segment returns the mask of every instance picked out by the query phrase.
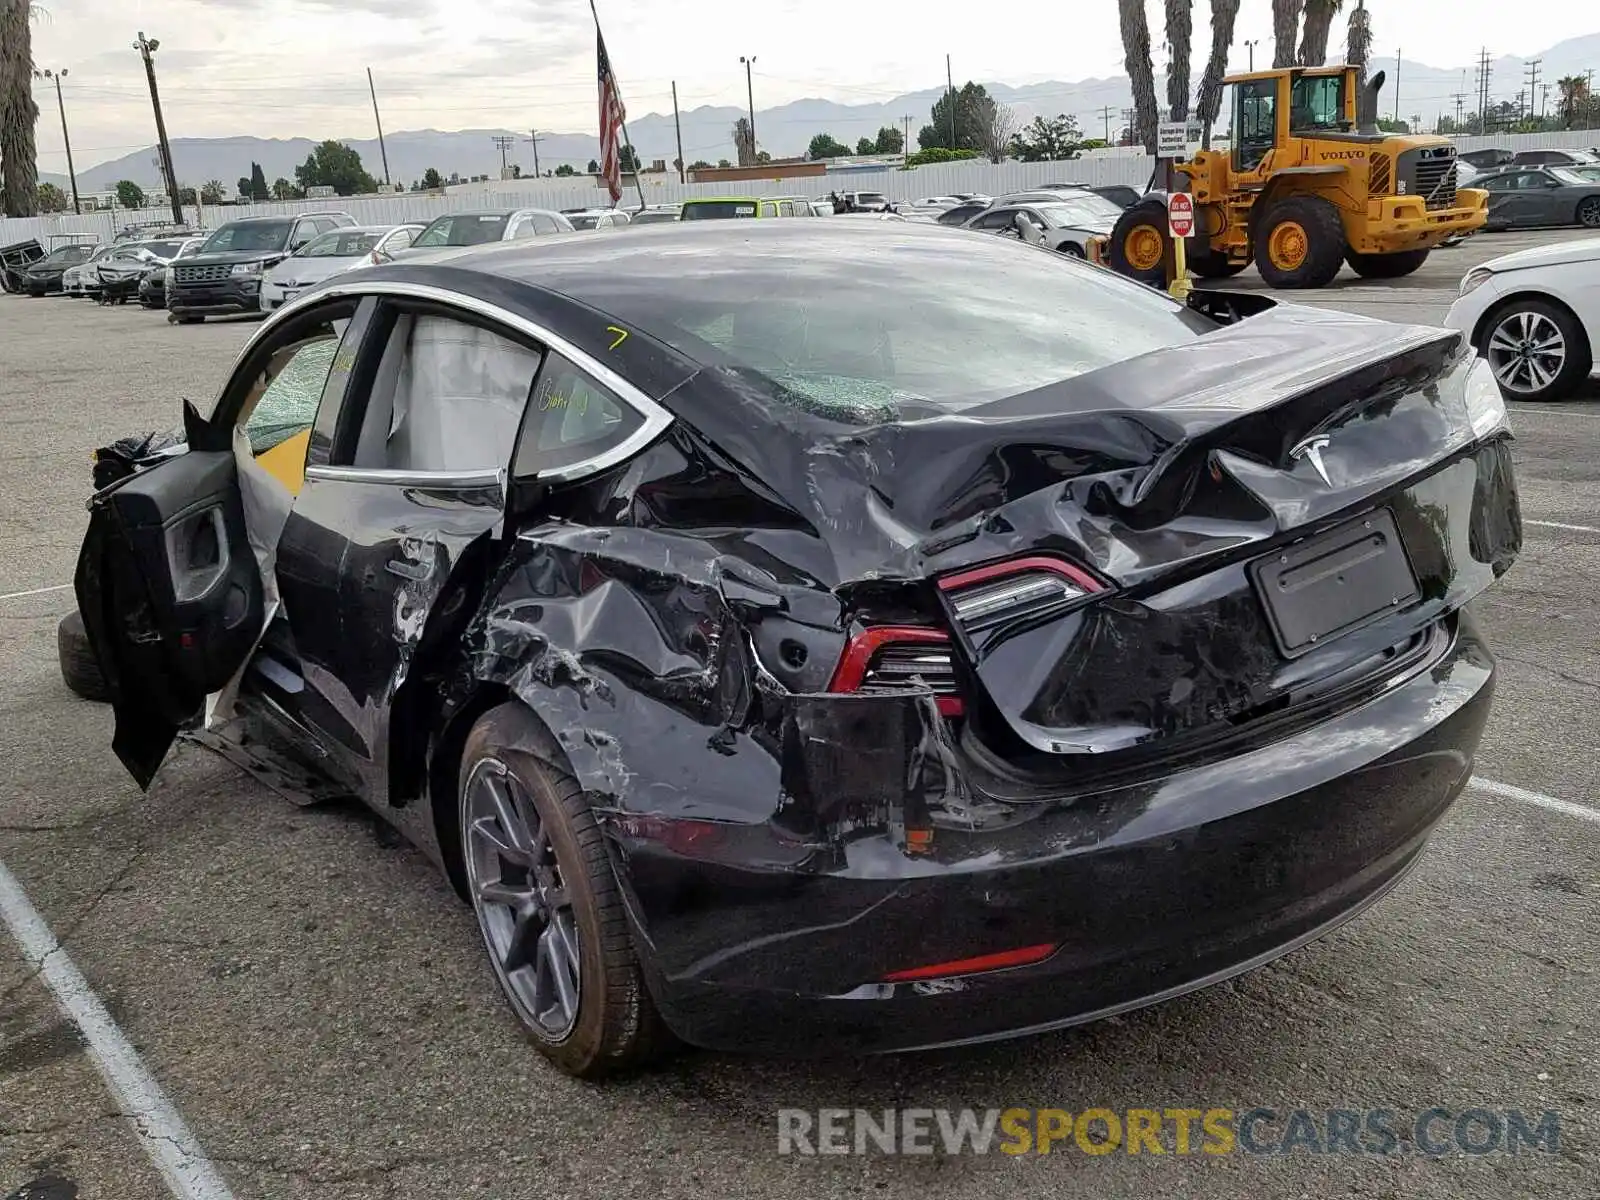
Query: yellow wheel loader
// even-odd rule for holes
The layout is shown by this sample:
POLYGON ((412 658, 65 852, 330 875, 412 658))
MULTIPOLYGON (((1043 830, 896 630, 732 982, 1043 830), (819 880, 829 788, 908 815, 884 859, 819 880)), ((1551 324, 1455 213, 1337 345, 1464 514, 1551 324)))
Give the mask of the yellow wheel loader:
MULTIPOLYGON (((1372 116, 1384 75, 1379 71, 1363 90, 1354 67, 1332 66, 1262 71, 1231 77, 1233 133, 1230 150, 1201 150, 1190 160, 1175 164, 1180 189, 1193 195, 1196 233, 1186 242, 1187 269, 1202 280, 1230 277, 1254 262, 1267 284, 1283 288, 1316 288, 1329 284, 1346 261, 1363 278, 1396 278, 1419 269, 1432 247, 1483 227, 1487 217, 1487 192, 1456 187, 1456 150, 1444 137, 1378 133, 1372 116)), ((1121 273, 1158 286, 1170 284, 1174 268, 1164 192, 1154 192, 1126 210, 1096 257, 1121 273)))

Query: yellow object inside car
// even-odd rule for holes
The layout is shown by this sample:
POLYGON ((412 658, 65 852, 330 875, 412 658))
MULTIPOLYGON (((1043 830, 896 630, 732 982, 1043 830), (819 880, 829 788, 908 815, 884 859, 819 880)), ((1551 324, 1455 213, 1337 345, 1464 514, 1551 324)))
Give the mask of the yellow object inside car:
POLYGON ((306 462, 311 430, 307 428, 256 456, 256 462, 286 488, 293 495, 297 496, 303 485, 306 462))

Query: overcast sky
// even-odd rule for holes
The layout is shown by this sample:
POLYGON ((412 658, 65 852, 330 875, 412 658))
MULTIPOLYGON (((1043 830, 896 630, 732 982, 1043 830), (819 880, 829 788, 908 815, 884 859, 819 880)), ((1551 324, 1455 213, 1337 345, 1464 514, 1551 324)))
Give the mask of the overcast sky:
MULTIPOLYGON (((34 27, 36 66, 68 69, 66 100, 79 170, 152 143, 155 130, 141 63, 131 43, 139 29, 162 42, 156 60, 169 136, 370 137, 374 130, 364 68, 374 69, 386 131, 499 127, 593 133, 596 127, 594 35, 587 4, 573 0, 42 0, 48 12, 34 27)), ((952 53, 957 84, 968 78, 1017 84, 1123 74, 1115 0, 1077 0, 1004 8, 942 0, 830 3, 826 0, 599 0, 610 53, 630 112, 671 111, 670 81, 677 79, 681 107, 745 103, 745 78, 739 55, 754 54, 757 109, 808 96, 865 104, 943 83, 945 53, 952 53)), ((1564 39, 1600 30, 1600 12, 1576 0, 1542 0, 1517 7, 1514 22, 1504 0, 1456 0, 1445 8, 1412 0, 1370 0, 1378 55, 1404 48, 1405 57, 1439 67, 1467 66, 1487 37, 1491 54, 1531 55, 1564 39)), ((1243 66, 1246 38, 1259 38, 1258 63, 1271 57, 1270 0, 1245 0, 1236 26, 1235 63, 1243 66)), ((53 89, 40 85, 39 169, 64 174, 65 163, 53 89)), ((1195 5, 1197 54, 1208 38, 1209 5, 1195 5)), ((1150 2, 1160 70, 1160 2, 1150 2)), ((1341 17, 1333 42, 1343 45, 1341 17)))

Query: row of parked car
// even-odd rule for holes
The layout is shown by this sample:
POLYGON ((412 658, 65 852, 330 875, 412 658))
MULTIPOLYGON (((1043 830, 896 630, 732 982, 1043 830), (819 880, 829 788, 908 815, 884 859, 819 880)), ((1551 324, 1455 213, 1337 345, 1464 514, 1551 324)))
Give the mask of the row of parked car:
POLYGON ((195 323, 208 316, 272 311, 338 272, 382 264, 428 250, 478 245, 562 232, 615 230, 667 221, 853 215, 957 225, 1020 238, 1080 257, 1087 256, 1091 238, 1108 233, 1120 209, 1101 189, 1058 183, 1036 191, 997 198, 967 193, 897 203, 876 192, 831 193, 827 196, 718 196, 640 209, 488 209, 446 214, 431 221, 360 226, 348 212, 328 211, 240 218, 208 233, 179 228, 129 230, 109 245, 88 241, 63 244, 6 269, 11 288, 35 296, 61 294, 168 310, 174 323, 195 323))

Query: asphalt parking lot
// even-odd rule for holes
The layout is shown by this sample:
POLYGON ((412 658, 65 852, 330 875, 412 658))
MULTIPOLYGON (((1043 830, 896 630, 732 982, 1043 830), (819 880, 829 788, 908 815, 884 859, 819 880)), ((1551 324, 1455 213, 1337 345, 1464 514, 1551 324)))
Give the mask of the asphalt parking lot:
MULTIPOLYGON (((685 1052, 649 1075, 596 1087, 561 1077, 529 1048, 497 994, 471 916, 424 859, 353 805, 299 809, 194 747, 181 748, 145 796, 109 753, 110 710, 71 697, 57 674, 55 622, 68 609, 93 447, 124 434, 173 426, 185 396, 206 406, 254 324, 231 320, 178 329, 156 312, 0 295, 0 724, 0 886, 9 872, 189 1132, 192 1195, 211 1198, 536 1197, 1087 1195, 1102 1197, 1571 1197, 1600 1195, 1600 1023, 1595 1006, 1600 930, 1600 382, 1575 403, 1513 406, 1527 546, 1516 569, 1478 604, 1502 664, 1498 697, 1475 779, 1438 831, 1426 859, 1383 904, 1325 939, 1240 979, 1171 1003, 1073 1031, 969 1051, 862 1061, 792 1063, 685 1052), (776 1146, 779 1108, 1227 1108, 1557 1111, 1561 1134, 1556 1152, 1421 1155, 1405 1138, 1393 1154, 1085 1155, 1065 1143, 1050 1155, 783 1157, 776 1146)), ((9 936, 0 930, 0 1195, 10 1200, 152 1200, 174 1194, 151 1152, 174 1169, 173 1125, 136 1128, 124 1115, 97 1057, 9 936)), ((1376 286, 1347 275, 1309 301, 1387 319, 1441 320, 1461 274, 1476 262, 1566 233, 1488 235, 1436 254, 1417 276, 1376 286)))

